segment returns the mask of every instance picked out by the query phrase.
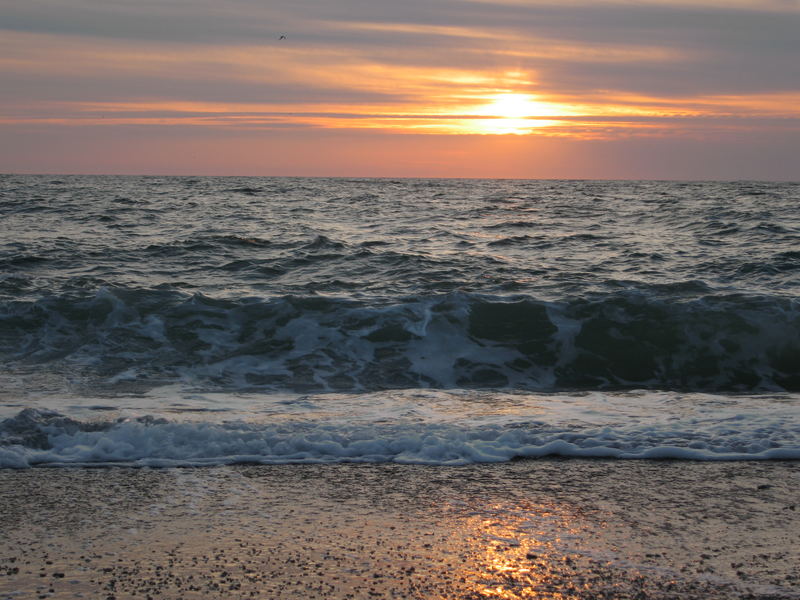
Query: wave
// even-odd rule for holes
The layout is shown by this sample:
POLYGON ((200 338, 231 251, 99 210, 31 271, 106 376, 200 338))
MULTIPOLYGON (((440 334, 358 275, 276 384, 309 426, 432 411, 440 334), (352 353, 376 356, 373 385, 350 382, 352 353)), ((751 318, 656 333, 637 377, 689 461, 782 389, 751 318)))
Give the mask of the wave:
POLYGON ((545 301, 526 296, 502 297, 457 293, 380 302, 319 296, 221 299, 160 289, 104 288, 90 295, 65 295, 0 303, 0 358, 7 367, 29 364, 82 370, 112 380, 128 379, 187 380, 218 388, 305 391, 379 390, 397 388, 515 388, 548 391, 579 389, 658 389, 719 391, 800 390, 800 302, 784 297, 721 295, 677 299, 628 290, 598 296, 545 301))
POLYGON ((712 419, 707 421, 673 419, 643 423, 636 419, 609 426, 580 425, 560 426, 533 421, 503 425, 470 426, 450 423, 379 423, 361 426, 338 422, 285 421, 279 424, 236 422, 174 422, 151 416, 110 421, 79 421, 53 411, 28 408, 0 423, 0 468, 25 468, 37 466, 74 465, 156 467, 199 466, 248 463, 265 464, 362 462, 391 462, 407 464, 456 465, 497 462, 549 456, 630 459, 732 460, 800 459, 800 429, 790 424, 790 417, 712 419))

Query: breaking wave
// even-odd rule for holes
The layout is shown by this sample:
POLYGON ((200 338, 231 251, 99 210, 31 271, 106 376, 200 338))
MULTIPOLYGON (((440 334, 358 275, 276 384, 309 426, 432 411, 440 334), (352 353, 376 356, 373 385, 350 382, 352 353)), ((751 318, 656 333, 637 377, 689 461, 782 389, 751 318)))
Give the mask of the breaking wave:
POLYGON ((547 302, 527 296, 505 297, 461 293, 400 299, 385 303, 317 296, 222 299, 158 289, 104 288, 90 295, 62 295, 0 304, 0 359, 7 365, 79 369, 114 382, 127 379, 193 381, 214 389, 285 390, 298 392, 359 391, 406 388, 513 388, 544 391, 583 389, 662 389, 708 391, 800 391, 800 304, 792 298, 744 295, 711 295, 682 299, 630 291, 547 302))

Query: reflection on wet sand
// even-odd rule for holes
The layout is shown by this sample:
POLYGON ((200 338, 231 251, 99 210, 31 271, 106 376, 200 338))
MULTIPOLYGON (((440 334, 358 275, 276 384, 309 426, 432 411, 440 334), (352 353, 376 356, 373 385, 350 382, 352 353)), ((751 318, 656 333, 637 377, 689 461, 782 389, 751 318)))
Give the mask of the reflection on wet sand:
POLYGON ((800 530, 793 487, 764 482, 792 481, 800 475, 800 463, 722 464, 676 462, 545 460, 447 469, 392 465, 293 465, 207 469, 116 469, 0 470, 0 599, 24 597, 94 597, 184 599, 226 598, 364 600, 399 598, 426 600, 648 600, 705 599, 798 600, 797 541, 800 530))
POLYGON ((510 599, 525 598, 551 598, 555 600, 570 597, 571 592, 587 594, 593 590, 592 582, 586 581, 583 575, 564 588, 563 573, 578 562, 569 544, 580 538, 586 528, 574 510, 567 506, 551 504, 516 505, 494 504, 481 509, 481 513, 465 517, 458 526, 462 529, 467 541, 473 548, 473 564, 464 567, 464 579, 469 585, 471 594, 488 598, 510 599))

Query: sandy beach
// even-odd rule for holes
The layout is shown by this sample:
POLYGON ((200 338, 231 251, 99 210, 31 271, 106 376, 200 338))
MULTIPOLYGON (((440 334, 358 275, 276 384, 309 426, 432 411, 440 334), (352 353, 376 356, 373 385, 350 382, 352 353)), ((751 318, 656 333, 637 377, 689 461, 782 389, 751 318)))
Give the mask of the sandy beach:
POLYGON ((0 599, 25 598, 535 598, 539 599, 800 598, 799 462, 738 462, 734 463, 549 459, 449 468, 378 464, 239 466, 201 469, 37 469, 0 471, 0 599))

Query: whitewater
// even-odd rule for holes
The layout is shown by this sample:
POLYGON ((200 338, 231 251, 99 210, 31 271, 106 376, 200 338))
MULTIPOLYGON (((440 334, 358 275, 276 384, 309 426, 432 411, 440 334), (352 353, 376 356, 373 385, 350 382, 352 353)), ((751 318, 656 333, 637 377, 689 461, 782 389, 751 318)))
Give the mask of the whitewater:
POLYGON ((0 467, 67 466, 193 466, 247 463, 389 462, 438 465, 499 462, 544 456, 710 460, 800 459, 800 184, 747 182, 664 182, 165 177, 3 176, 0 182, 0 467))

